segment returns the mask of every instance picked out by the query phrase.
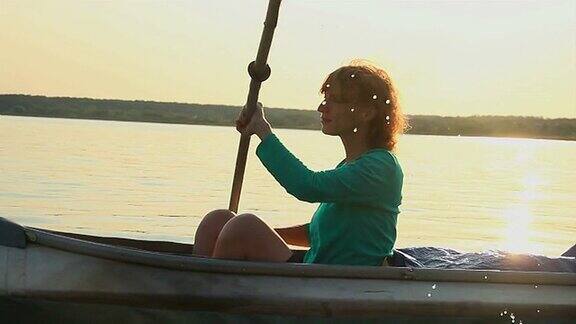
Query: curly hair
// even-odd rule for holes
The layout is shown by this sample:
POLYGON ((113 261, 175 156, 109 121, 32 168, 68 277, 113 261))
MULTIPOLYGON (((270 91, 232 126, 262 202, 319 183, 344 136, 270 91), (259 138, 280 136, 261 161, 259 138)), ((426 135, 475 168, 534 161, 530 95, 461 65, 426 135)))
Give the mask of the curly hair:
POLYGON ((386 71, 364 60, 353 60, 350 64, 339 68, 330 74, 323 83, 319 93, 324 94, 329 91, 331 96, 334 100, 359 106, 373 107, 376 111, 375 117, 370 121, 367 139, 370 148, 384 148, 390 151, 394 150, 398 141, 398 137, 406 131, 409 126, 407 117, 403 113, 399 103, 398 93, 390 77, 386 71))

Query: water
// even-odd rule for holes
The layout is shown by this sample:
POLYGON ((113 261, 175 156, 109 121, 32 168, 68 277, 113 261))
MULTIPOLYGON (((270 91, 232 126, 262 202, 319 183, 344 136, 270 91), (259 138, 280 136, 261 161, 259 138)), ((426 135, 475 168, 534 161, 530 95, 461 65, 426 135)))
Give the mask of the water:
MULTIPOLYGON (((228 206, 239 136, 233 127, 200 126, 0 116, 0 216, 31 226, 90 234, 192 242, 197 225, 207 211, 228 206)), ((438 246, 469 252, 497 249, 557 256, 575 243, 576 142, 543 140, 405 135, 400 142, 400 149, 397 154, 405 173, 402 211, 399 217, 397 247, 418 246, 438 246)), ((307 223, 317 205, 299 201, 287 194, 264 169, 253 152, 259 141, 255 136, 251 144, 240 206, 241 212, 254 212, 273 227, 307 223)), ((275 130, 281 140, 312 170, 331 169, 345 156, 339 138, 326 136, 318 131, 290 130, 275 130)))

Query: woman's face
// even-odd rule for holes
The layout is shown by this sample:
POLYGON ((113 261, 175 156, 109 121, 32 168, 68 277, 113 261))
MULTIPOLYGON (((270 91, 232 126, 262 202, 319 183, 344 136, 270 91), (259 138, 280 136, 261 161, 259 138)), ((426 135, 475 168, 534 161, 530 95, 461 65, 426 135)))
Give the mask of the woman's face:
POLYGON ((317 110, 321 113, 322 132, 327 135, 335 135, 333 136, 341 135, 353 132, 356 126, 356 119, 354 113, 356 109, 349 103, 338 102, 331 98, 329 92, 326 92, 324 100, 319 106, 317 110))

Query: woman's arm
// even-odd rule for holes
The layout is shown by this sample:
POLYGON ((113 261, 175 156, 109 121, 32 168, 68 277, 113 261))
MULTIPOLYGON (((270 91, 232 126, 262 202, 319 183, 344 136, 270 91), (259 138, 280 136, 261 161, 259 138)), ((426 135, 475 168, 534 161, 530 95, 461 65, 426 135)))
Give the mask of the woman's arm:
POLYGON ((256 154, 267 169, 280 184, 292 195, 300 200, 310 202, 361 203, 373 204, 379 201, 384 193, 401 187, 402 174, 393 157, 385 155, 367 154, 354 161, 335 169, 315 172, 309 169, 288 150, 273 133, 268 133, 256 149, 256 154))
POLYGON ((305 224, 286 228, 276 228, 274 229, 287 244, 305 247, 310 247, 309 239, 309 235, 308 231, 309 223, 305 224))

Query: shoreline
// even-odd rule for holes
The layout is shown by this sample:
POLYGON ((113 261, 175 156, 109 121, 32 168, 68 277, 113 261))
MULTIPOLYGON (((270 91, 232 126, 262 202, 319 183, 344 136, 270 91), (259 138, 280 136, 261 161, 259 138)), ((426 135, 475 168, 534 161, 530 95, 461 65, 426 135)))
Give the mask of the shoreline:
MULTIPOLYGON (((0 117, 14 117, 37 118, 64 119, 73 120, 104 121, 136 123, 168 124, 173 125, 183 125, 206 126, 233 127, 233 125, 226 123, 192 123, 184 122, 162 121, 132 120, 113 119, 93 117, 93 118, 66 116, 67 117, 55 116, 29 115, 0 114, 0 117)), ((477 137, 492 138, 515 139, 549 140, 566 141, 576 141, 576 138, 548 137, 538 137, 516 136, 503 136, 495 135, 493 136, 485 134, 453 134, 407 132, 403 135, 443 136, 450 137, 477 137)), ((272 125, 273 130, 274 129, 305 130, 314 131, 318 131, 321 129, 309 128, 301 128, 276 126, 272 125)))
MULTIPOLYGON (((239 106, 225 105, 139 101, 61 97, 53 97, 13 94, 0 94, 0 115, 13 116, 99 120, 177 124, 228 126, 232 127, 242 108, 239 106)), ((407 115, 409 127, 404 133, 422 135, 490 137, 507 138, 524 138, 572 141, 576 141, 576 118, 549 118, 525 116, 472 116, 460 117, 425 115, 407 115)), ((321 130, 319 114, 316 110, 304 110, 266 107, 266 117, 275 129, 287 129, 321 130)))

